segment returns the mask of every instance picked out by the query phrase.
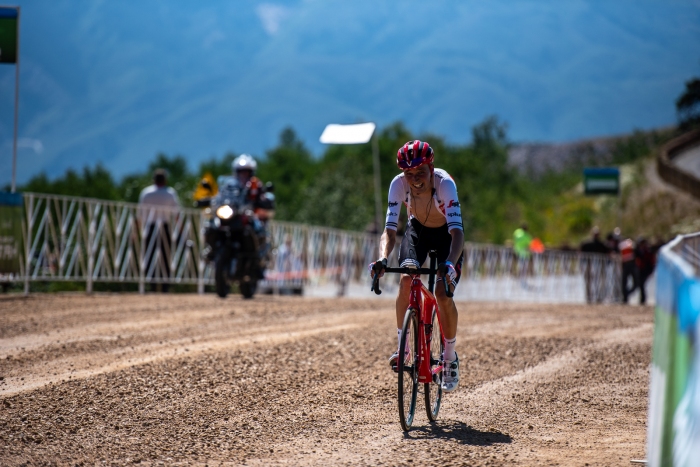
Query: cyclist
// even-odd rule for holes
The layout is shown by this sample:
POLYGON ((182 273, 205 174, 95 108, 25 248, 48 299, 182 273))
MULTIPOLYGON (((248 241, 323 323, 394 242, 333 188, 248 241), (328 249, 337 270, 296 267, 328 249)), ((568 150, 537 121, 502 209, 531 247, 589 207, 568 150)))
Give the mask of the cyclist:
MULTIPOLYGON (((455 182, 447 172, 433 166, 434 152, 427 142, 415 140, 407 143, 397 151, 397 165, 403 171, 392 180, 389 190, 388 207, 385 226, 380 242, 380 259, 370 264, 371 276, 377 273, 381 276, 396 242, 396 234, 401 202, 406 206, 409 219, 398 253, 400 267, 420 268, 425 260, 430 249, 437 250, 438 278, 446 277, 452 291, 460 279, 464 238, 462 218, 455 182)), ((453 299, 446 296, 444 287, 435 287, 445 345, 443 361, 442 389, 447 392, 455 391, 459 382, 459 361, 455 348, 458 313, 453 299)), ((402 275, 396 302, 396 317, 399 346, 401 338, 401 330, 405 312, 409 305, 409 296, 412 279, 409 275, 402 275)), ((399 356, 398 349, 390 358, 389 362, 392 367, 396 367, 399 356)))

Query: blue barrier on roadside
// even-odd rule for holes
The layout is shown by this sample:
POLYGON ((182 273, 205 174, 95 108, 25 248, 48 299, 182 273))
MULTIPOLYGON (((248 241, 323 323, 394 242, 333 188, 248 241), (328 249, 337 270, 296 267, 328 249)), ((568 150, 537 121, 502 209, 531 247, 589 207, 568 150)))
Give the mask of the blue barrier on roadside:
POLYGON ((696 276, 694 268, 675 252, 678 247, 683 246, 685 238, 679 237, 661 250, 657 268, 656 304, 652 363, 650 382, 647 448, 648 466, 661 466, 687 467, 700 465, 700 348, 698 344, 700 307, 700 282, 696 276))

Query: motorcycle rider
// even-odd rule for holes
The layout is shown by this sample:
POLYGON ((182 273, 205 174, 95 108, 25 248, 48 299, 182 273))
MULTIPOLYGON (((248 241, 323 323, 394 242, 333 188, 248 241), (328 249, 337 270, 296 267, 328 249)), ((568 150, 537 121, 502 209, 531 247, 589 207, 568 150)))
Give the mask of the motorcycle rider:
POLYGON ((269 183, 266 187, 258 177, 254 176, 257 169, 257 164, 254 158, 247 154, 243 154, 232 161, 232 167, 236 178, 240 187, 243 187, 243 194, 248 202, 252 205, 257 218, 265 225, 271 216, 274 209, 274 196, 271 191, 269 183))
MULTIPOLYGON (((237 191, 241 204, 250 206, 254 213, 252 220, 253 229, 258 238, 259 250, 259 256, 261 261, 260 278, 264 278, 264 272, 269 254, 270 246, 267 236, 267 222, 274 215, 275 201, 271 183, 264 185, 259 178, 254 175, 257 168, 257 163, 253 157, 247 154, 241 154, 232 161, 232 176, 225 176, 219 177, 218 184, 221 190, 217 197, 223 198, 237 191)), ((205 240, 207 244, 204 255, 207 260, 212 261, 215 255, 216 230, 210 227, 205 230, 205 240)))

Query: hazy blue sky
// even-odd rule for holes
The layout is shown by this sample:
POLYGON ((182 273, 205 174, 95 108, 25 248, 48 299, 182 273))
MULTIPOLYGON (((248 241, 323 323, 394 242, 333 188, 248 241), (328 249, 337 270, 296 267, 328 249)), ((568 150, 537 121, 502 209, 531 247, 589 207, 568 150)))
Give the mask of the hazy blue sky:
MULTIPOLYGON (((18 154, 19 183, 42 171, 56 177, 69 167, 80 168, 100 162, 119 175, 144 169, 158 151, 186 156, 194 169, 201 160, 233 151, 261 155, 276 144, 280 129, 291 125, 317 155, 324 149, 317 139, 326 123, 376 122, 381 126, 402 119, 412 131, 436 133, 455 143, 468 143, 472 126, 494 113, 507 123, 512 141, 565 141, 669 125, 675 122, 674 102, 689 78, 700 75, 700 1, 606 1, 362 1, 298 0, 263 2, 151 0, 147 1, 21 0, 20 148, 18 154)), ((0 186, 10 181, 14 67, 0 64, 0 186)))

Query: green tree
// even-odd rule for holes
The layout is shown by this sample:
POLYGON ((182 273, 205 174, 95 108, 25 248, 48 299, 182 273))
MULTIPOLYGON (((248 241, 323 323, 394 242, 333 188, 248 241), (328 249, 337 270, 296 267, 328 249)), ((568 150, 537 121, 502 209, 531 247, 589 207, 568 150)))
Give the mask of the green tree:
POLYGON ((683 131, 687 131, 700 125, 700 78, 693 78, 686 82, 686 90, 680 95, 676 101, 676 106, 679 125, 679 129, 683 131))
POLYGON ((274 182, 277 206, 276 218, 280 220, 294 220, 298 211, 309 201, 304 196, 304 191, 316 176, 316 164, 311 154, 291 128, 287 128, 282 131, 278 146, 267 152, 266 157, 258 163, 258 175, 261 180, 274 182))
POLYGON ((216 179, 221 176, 230 175, 232 174, 232 162, 238 155, 232 152, 229 152, 220 159, 212 158, 200 164, 199 175, 200 179, 205 173, 209 173, 216 179))
POLYGON ((53 181, 49 180, 44 172, 30 179, 19 191, 26 192, 33 192, 82 197, 88 197, 112 200, 120 200, 119 192, 112 176, 100 163, 92 169, 88 167, 83 168, 82 174, 71 169, 67 170, 63 177, 60 177, 53 181))
POLYGON ((326 161, 322 170, 323 176, 315 179, 304 191, 306 202, 301 205, 293 220, 309 224, 326 226, 351 230, 363 230, 372 222, 374 209, 371 177, 364 173, 361 165, 354 158, 347 157, 332 161, 326 161))

